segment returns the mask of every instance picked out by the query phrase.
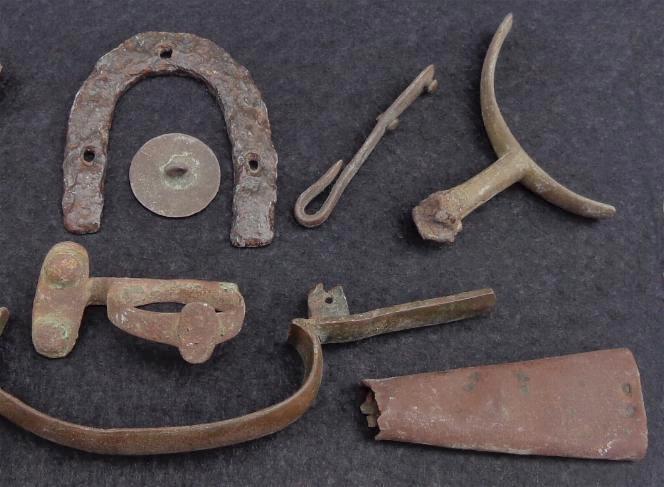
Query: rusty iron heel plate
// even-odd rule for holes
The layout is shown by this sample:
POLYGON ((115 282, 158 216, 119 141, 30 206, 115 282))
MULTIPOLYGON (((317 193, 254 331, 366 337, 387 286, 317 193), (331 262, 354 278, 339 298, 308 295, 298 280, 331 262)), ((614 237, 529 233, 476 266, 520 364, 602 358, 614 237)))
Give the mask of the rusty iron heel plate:
POLYGON ((233 218, 231 237, 233 245, 241 247, 256 247, 270 244, 274 235, 274 211, 277 194, 277 154, 273 146, 267 109, 247 69, 233 60, 228 53, 209 40, 187 33, 145 32, 131 38, 102 57, 77 94, 70 113, 64 160, 64 193, 62 202, 64 224, 68 231, 79 234, 92 233, 99 231, 104 200, 103 196, 109 134, 116 103, 125 91, 142 79, 149 76, 174 74, 187 75, 203 81, 222 107, 228 133, 233 149, 234 177, 233 218))

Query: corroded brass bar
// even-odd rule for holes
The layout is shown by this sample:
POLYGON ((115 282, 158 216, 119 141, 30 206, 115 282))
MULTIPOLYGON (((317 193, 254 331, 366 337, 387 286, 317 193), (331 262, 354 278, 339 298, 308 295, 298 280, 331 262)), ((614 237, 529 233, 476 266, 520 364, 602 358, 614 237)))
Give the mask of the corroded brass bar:
POLYGON ((332 301, 322 303, 316 294, 321 293, 328 297, 334 295, 325 291, 321 283, 310 294, 310 300, 318 303, 310 306, 310 319, 294 319, 294 323, 312 330, 318 335, 322 343, 339 343, 355 341, 386 333, 452 322, 488 313, 495 306, 496 298, 492 289, 483 289, 442 297, 412 302, 357 314, 349 314, 347 304, 344 313, 321 313, 320 306, 333 306, 339 296, 332 297, 332 301))
POLYGON ((457 235, 462 229, 462 220, 474 210, 505 189, 518 182, 551 203, 570 212, 584 217, 600 219, 613 216, 616 209, 612 206, 592 200, 578 194, 561 185, 545 172, 524 150, 511 132, 502 115, 497 102, 495 92, 495 70, 498 57, 503 43, 512 26, 512 16, 510 13, 503 21, 494 36, 484 61, 480 89, 482 114, 486 130, 495 152, 500 157, 496 162, 469 180, 451 189, 435 192, 413 209, 413 218, 422 238, 439 242, 452 243, 457 235))
POLYGON ((409 442, 452 448, 530 455, 542 455, 614 460, 637 460, 645 457, 648 440, 647 421, 638 368, 631 352, 626 349, 614 349, 521 362, 475 367, 384 379, 362 381, 369 390, 367 400, 360 409, 368 416, 368 425, 380 429, 376 439, 409 442))

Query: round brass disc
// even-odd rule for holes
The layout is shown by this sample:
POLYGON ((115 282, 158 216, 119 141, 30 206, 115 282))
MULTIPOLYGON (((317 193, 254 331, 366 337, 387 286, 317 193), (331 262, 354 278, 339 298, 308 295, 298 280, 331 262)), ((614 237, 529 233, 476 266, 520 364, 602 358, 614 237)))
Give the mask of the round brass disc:
POLYGON ((181 133, 169 133, 154 138, 145 143, 132 159, 129 175, 132 191, 141 204, 154 213, 167 217, 186 217, 199 212, 206 208, 218 192, 220 183, 220 169, 218 161, 211 149, 198 139, 181 133))

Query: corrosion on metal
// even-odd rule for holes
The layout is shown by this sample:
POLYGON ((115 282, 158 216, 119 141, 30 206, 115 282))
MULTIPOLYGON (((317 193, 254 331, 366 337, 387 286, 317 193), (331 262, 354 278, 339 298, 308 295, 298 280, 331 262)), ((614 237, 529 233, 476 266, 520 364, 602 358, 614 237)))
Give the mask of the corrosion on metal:
POLYGON ((254 247, 268 245, 274 237, 274 211, 277 194, 277 154, 273 146, 267 110, 260 93, 246 68, 239 64, 225 51, 211 41, 191 34, 159 32, 145 32, 132 37, 100 59, 89 77, 76 95, 70 114, 64 161, 64 194, 62 204, 65 226, 70 232, 80 234, 96 232, 100 229, 109 132, 116 103, 125 91, 142 79, 149 76, 175 74, 189 76, 203 81, 222 107, 229 138, 232 145, 235 180, 231 237, 233 245, 241 247, 254 247))
POLYGON ((31 407, 0 388, 0 415, 24 429, 52 442, 92 453, 116 455, 150 455, 189 452, 226 446, 253 440, 280 431, 303 415, 313 403, 321 383, 323 366, 320 342, 312 332, 303 328, 293 326, 290 331, 289 340, 299 353, 304 365, 304 379, 299 389, 284 401, 240 417, 195 425, 139 428, 96 428, 64 421, 45 414, 31 407))
POLYGON ((133 158, 130 166, 129 177, 132 190, 138 201, 150 211, 165 217, 178 218, 190 216, 201 211, 207 207, 217 194, 220 183, 220 170, 218 161, 212 150, 199 139, 185 134, 171 133, 158 136, 145 143, 133 158))
POLYGON ((438 88, 438 83, 435 77, 435 65, 430 65, 422 71, 385 112, 378 116, 376 125, 352 160, 346 166, 341 159, 329 168, 325 174, 299 196, 294 207, 294 213, 297 220, 301 225, 310 228, 319 226, 328 219, 348 185, 377 145, 387 130, 393 130, 397 128, 399 121, 399 117, 423 92, 432 93, 438 88), (306 207, 332 183, 339 174, 339 177, 332 187, 327 198, 320 208, 314 213, 310 214, 306 212, 306 207))
POLYGON ((495 34, 487 52, 483 66, 480 89, 482 114, 486 130, 492 145, 499 159, 483 171, 469 180, 451 189, 434 193, 422 201, 413 210, 413 218, 422 238, 439 242, 451 243, 462 228, 462 220, 474 210, 505 189, 518 182, 551 203, 565 210, 584 217, 600 219, 613 216, 616 209, 612 206, 592 200, 573 192, 556 181, 542 169, 523 149, 511 132, 502 115, 496 100, 494 84, 496 63, 503 43, 512 26, 512 16, 510 13, 503 21, 495 34))
POLYGON ((70 353, 76 343, 85 307, 92 305, 106 305, 109 319, 117 327, 134 336, 177 347, 185 360, 191 363, 201 363, 208 360, 217 345, 229 340, 238 334, 244 322, 245 308, 244 301, 236 285, 232 283, 191 280, 168 280, 125 278, 90 277, 88 253, 82 246, 73 242, 62 242, 54 246, 47 255, 42 266, 33 306, 32 321, 32 341, 38 353, 51 358, 63 357, 70 353), (179 303, 185 305, 179 313, 154 312, 140 307, 156 303, 179 303))
MULTIPOLYGON (((215 448, 253 440, 280 431, 301 417, 312 406, 322 382, 323 360, 322 343, 360 339, 379 334, 472 316, 488 311, 494 303, 493 291, 483 290, 474 297, 459 295, 447 298, 445 302, 434 300, 422 301, 356 315, 349 315, 345 296, 340 286, 326 292, 320 283, 309 293, 309 319, 294 319, 289 331, 289 342, 295 347, 304 364, 304 378, 298 390, 288 398, 276 404, 243 416, 215 422, 185 426, 145 428, 122 428, 102 429, 68 422, 46 415, 0 389, 0 415, 28 431, 53 442, 77 449, 100 454, 149 455, 185 452, 215 448)), ((63 284, 68 282, 75 288, 82 282, 87 282, 87 262, 77 245, 64 244, 57 260, 64 260, 59 272, 53 274, 49 291, 63 288, 63 284), (73 250, 74 258, 66 258, 73 250)), ((162 297, 161 282, 154 288, 143 289, 135 299, 126 301, 122 294, 131 293, 130 285, 144 280, 127 280, 129 285, 115 287, 116 297, 122 301, 121 308, 126 309, 146 301, 147 296, 162 297)), ((112 280, 104 279, 91 286, 90 294, 98 299, 105 294, 108 286, 113 287, 112 280)), ((74 312, 83 313, 80 305, 74 312)), ((75 291, 71 296, 80 296, 75 291)))
POLYGON ((370 389, 367 398, 361 409, 367 416, 368 426, 380 428, 376 439, 409 442, 452 448, 499 452, 526 455, 540 455, 615 460, 637 460, 645 457, 648 440, 647 423, 638 368, 631 351, 624 349, 613 349, 514 363, 484 366, 376 380, 364 380, 363 384, 370 389))
POLYGON ((308 300, 309 310, 309 319, 294 319, 294 323, 313 330, 323 343, 339 343, 355 341, 377 335, 438 324, 448 323, 488 313, 495 306, 496 298, 492 289, 481 289, 438 298, 411 302, 358 314, 350 314, 345 295, 341 286, 334 287, 330 291, 326 291, 321 283, 310 291, 308 300))

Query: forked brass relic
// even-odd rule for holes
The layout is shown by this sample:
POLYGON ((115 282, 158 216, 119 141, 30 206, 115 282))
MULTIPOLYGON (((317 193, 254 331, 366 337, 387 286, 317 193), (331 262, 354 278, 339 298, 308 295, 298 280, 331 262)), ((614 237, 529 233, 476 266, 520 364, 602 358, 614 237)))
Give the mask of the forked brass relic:
POLYGON ((576 193, 557 182, 541 168, 525 151, 511 132, 502 115, 496 99, 495 90, 495 68, 502 45, 512 26, 512 17, 510 13, 503 21, 494 36, 486 55, 482 71, 480 90, 482 115, 488 136, 499 159, 483 171, 469 180, 451 189, 436 192, 422 201, 413 210, 413 219, 422 238, 439 242, 450 243, 454 242, 456 236, 462 229, 462 220, 474 210, 505 189, 518 182, 551 203, 570 212, 585 217, 598 219, 612 217, 616 211, 613 206, 592 200, 576 193))

